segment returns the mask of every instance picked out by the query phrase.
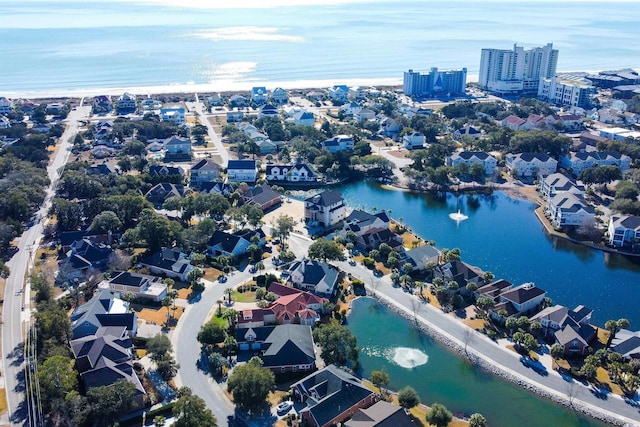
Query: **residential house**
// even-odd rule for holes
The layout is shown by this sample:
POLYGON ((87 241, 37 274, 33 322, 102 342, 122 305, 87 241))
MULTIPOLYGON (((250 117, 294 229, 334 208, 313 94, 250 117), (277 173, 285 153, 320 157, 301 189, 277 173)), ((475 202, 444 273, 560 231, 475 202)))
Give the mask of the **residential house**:
POLYGON ((163 103, 158 100, 148 97, 141 102, 141 104, 142 110, 146 112, 151 112, 162 109, 162 104, 163 103))
POLYGON ((278 108, 270 104, 263 104, 259 109, 258 117, 261 118, 274 118, 279 119, 279 113, 278 108))
POLYGON ((274 142, 268 139, 261 141, 257 141, 256 144, 258 146, 260 154, 264 155, 277 152, 279 149, 284 143, 282 142, 274 142))
POLYGON ((584 128, 584 117, 573 114, 554 114, 549 116, 545 120, 548 127, 558 126, 562 129, 569 131, 576 131, 580 130, 584 128))
POLYGON ((170 122, 176 125, 181 126, 186 125, 186 119, 185 114, 186 112, 184 107, 165 107, 160 110, 160 117, 163 122, 170 122))
POLYGON ((521 118, 515 115, 510 115, 500 121, 500 125, 515 131, 521 130, 525 130, 526 119, 521 118))
POLYGON ((590 322, 593 310, 581 305, 572 310, 560 305, 556 305, 544 309, 531 318, 531 322, 538 322, 542 325, 545 336, 553 336, 556 340, 565 350, 565 354, 586 354, 590 343, 597 337, 597 330, 589 324, 590 322))
POLYGON ((571 170, 574 175, 579 175, 581 171, 596 166, 618 166, 621 172, 624 172, 630 168, 632 159, 628 156, 616 151, 582 151, 582 152, 563 154, 560 158, 559 165, 564 168, 571 170))
POLYGON ((72 243, 66 258, 59 262, 59 270, 61 277, 71 281, 76 279, 87 278, 91 275, 107 268, 109 264, 113 251, 111 247, 105 244, 96 242, 87 238, 83 238, 72 243))
POLYGON ((584 197, 570 192, 561 192, 547 200, 547 204, 544 212, 549 216, 551 224, 556 228, 560 228, 568 226, 574 226, 576 227, 593 222, 595 218, 595 209, 585 201, 584 197))
POLYGON ((376 116, 376 113, 372 110, 367 108, 363 108, 352 116, 357 123, 363 123, 366 121, 370 120, 374 120, 376 116))
POLYGON ((351 418, 344 423, 344 427, 415 427, 416 424, 410 415, 400 406, 381 400, 367 408, 358 409, 351 418))
POLYGON ((547 127, 547 122, 544 116, 534 114, 529 115, 524 124, 520 126, 522 129, 527 130, 538 129, 542 129, 547 127))
POLYGON ((149 177, 160 177, 175 176, 184 177, 185 171, 180 167, 169 166, 163 165, 151 165, 148 169, 149 177))
POLYGON ((395 119, 382 115, 378 115, 377 119, 379 123, 380 127, 378 133, 383 136, 391 138, 395 140, 399 137, 402 127, 395 119))
POLYGON ((357 86, 355 86, 349 88, 349 99, 360 100, 362 100, 366 99, 366 92, 365 88, 357 86))
POLYGON ((610 350, 619 354, 626 360, 640 359, 640 331, 635 331, 635 332, 625 329, 620 329, 615 335, 610 345, 610 350))
POLYGON ((209 159, 201 159, 191 167, 190 174, 190 186, 196 188, 201 188, 201 185, 206 182, 212 182, 216 180, 220 177, 220 165, 209 159))
POLYGON ((224 196, 228 196, 230 194, 234 192, 234 187, 230 184, 219 181, 215 181, 213 182, 203 182, 200 186, 200 192, 212 194, 219 194, 224 196))
POLYGON ((427 244, 425 245, 416 247, 409 250, 404 250, 400 252, 399 258, 401 265, 407 263, 412 264, 415 270, 423 270, 430 266, 435 266, 438 262, 440 254, 438 250, 433 246, 427 244))
POLYGON ((578 195, 583 195, 585 190, 584 185, 580 184, 568 177, 560 173, 553 173, 540 180, 538 184, 538 188, 542 196, 546 200, 555 197, 556 194, 563 192, 569 192, 578 195))
POLYGON ((167 285, 158 277, 143 274, 127 272, 120 272, 116 271, 112 273, 111 278, 103 280, 98 286, 101 289, 107 289, 116 294, 123 295, 126 293, 131 293, 137 298, 148 299, 153 301, 160 302, 167 294, 167 285))
POLYGON ((405 134, 402 138, 402 143, 403 147, 409 150, 425 148, 426 136, 420 132, 413 131, 415 132, 409 132, 405 134))
POLYGON ((455 141, 459 141, 464 136, 474 139, 479 139, 482 135, 481 130, 469 124, 466 124, 461 128, 454 131, 452 135, 455 141))
POLYGON ((319 295, 329 297, 334 294, 339 276, 339 271, 335 268, 323 262, 312 260, 295 261, 290 267, 288 271, 289 275, 288 279, 296 288, 309 291, 319 295))
POLYGON ((634 216, 616 214, 611 216, 609 222, 607 232, 609 244, 617 248, 633 249, 637 248, 640 243, 640 217, 634 216))
POLYGON ((224 106, 224 100, 220 94, 221 93, 215 93, 213 94, 207 98, 207 101, 211 106, 218 107, 224 106))
POLYGON ((354 101, 351 102, 343 104, 340 108, 340 112, 346 116, 349 117, 353 117, 361 111, 363 107, 361 105, 354 101))
POLYGON ((499 311, 504 310, 508 313, 507 317, 514 315, 518 316, 523 315, 530 315, 538 310, 546 295, 546 291, 536 286, 532 283, 526 283, 519 286, 507 290, 499 295, 499 301, 492 310, 492 317, 499 317, 499 311))
POLYGON ((545 176, 555 172, 557 168, 557 160, 544 153, 519 153, 517 154, 507 154, 506 159, 506 165, 508 169, 517 174, 518 177, 526 177, 545 176))
POLYGON ((93 112, 97 114, 104 113, 109 113, 112 109, 112 103, 110 95, 101 95, 93 98, 93 112))
POLYGON ((164 143, 165 155, 165 162, 176 161, 190 161, 192 153, 192 147, 191 142, 189 138, 179 137, 174 135, 166 139, 164 143))
POLYGON ((267 326, 248 328, 240 328, 236 329, 235 337, 240 351, 240 359, 244 355, 247 359, 252 357, 257 352, 263 363, 263 367, 271 370, 274 374, 303 373, 311 372, 316 369, 314 345, 310 326, 294 324, 284 324, 276 326, 267 326))
POLYGON ((113 385, 118 380, 123 379, 133 384, 135 389, 133 398, 136 408, 144 407, 146 392, 133 368, 132 356, 133 346, 125 327, 110 326, 112 327, 100 327, 94 334, 72 340, 70 343, 72 351, 76 360, 76 368, 78 372, 86 390, 96 387, 113 385))
POLYGON ((227 170, 227 180, 230 182, 242 182, 253 183, 256 181, 258 172, 257 165, 255 160, 229 160, 227 170))
POLYGON ((386 243, 394 249, 402 249, 402 241, 401 237, 392 232, 389 228, 390 220, 385 212, 380 212, 375 215, 359 210, 355 210, 345 219, 344 232, 353 231, 356 235, 355 246, 364 251, 368 251, 372 249, 378 249, 382 243, 386 243))
POLYGON ((180 281, 187 281, 189 272, 194 269, 190 262, 190 253, 185 252, 178 246, 173 248, 164 248, 158 252, 150 256, 145 258, 140 262, 141 266, 148 269, 151 273, 174 278, 180 281))
POLYGON ((10 114, 13 110, 13 104, 10 100, 5 97, 0 97, 0 115, 6 115, 10 114))
POLYGON ((242 310, 239 316, 238 326, 244 328, 263 326, 273 324, 298 324, 310 326, 314 327, 320 319, 320 314, 324 312, 324 303, 329 301, 325 298, 319 297, 309 292, 296 289, 292 287, 273 282, 268 288, 268 292, 272 292, 280 297, 263 309, 242 310))
POLYGON ((219 255, 231 256, 238 257, 247 253, 247 249, 252 243, 252 238, 256 235, 258 247, 263 247, 266 243, 266 237, 262 229, 258 228, 257 230, 252 230, 248 231, 242 230, 232 233, 216 230, 207 243, 207 249, 210 255, 215 257, 219 255))
POLYGON ((88 175, 101 175, 105 176, 117 174, 117 170, 114 166, 109 163, 105 162, 95 165, 87 166, 86 171, 88 175))
POLYGON ((481 297, 489 297, 495 300, 498 300, 499 296, 503 293, 513 288, 513 284, 503 279, 499 279, 495 281, 485 285, 481 286, 474 291, 474 296, 476 300, 481 297))
POLYGON ((377 401, 376 394, 353 375, 341 370, 334 365, 330 365, 291 385, 292 398, 299 402, 306 402, 307 406, 299 412, 306 425, 313 427, 327 427, 339 424, 354 415, 358 409, 368 407, 377 401))
POLYGON ((460 152, 456 152, 446 158, 446 164, 449 166, 456 167, 463 163, 468 165, 469 167, 477 162, 482 165, 486 175, 493 175, 494 172, 497 165, 497 159, 491 155, 485 152, 462 151, 460 152))
POLYGON ((354 147, 354 140, 352 136, 344 135, 338 135, 322 142, 322 146, 332 153, 335 153, 339 151, 352 150, 354 147))
POLYGON ((479 268, 470 265, 459 260, 454 260, 438 266, 433 271, 434 277, 439 277, 446 283, 454 281, 458 284, 458 289, 465 290, 467 285, 472 283, 476 285, 478 288, 484 285, 483 273, 479 268))
POLYGON ((322 101, 325 97, 325 93, 321 91, 314 90, 307 92, 306 96, 309 100, 317 102, 322 101))
POLYGON ((588 131, 583 131, 580 135, 580 141, 585 143, 588 145, 592 146, 596 146, 598 142, 607 142, 608 138, 598 135, 600 134, 595 134, 588 131))
POLYGON ((280 87, 278 87, 271 91, 270 97, 270 101, 275 104, 278 105, 282 105, 287 103, 288 101, 288 92, 284 89, 280 87))
POLYGON ((623 125, 625 121, 623 116, 620 113, 620 112, 614 109, 604 108, 597 111, 597 120, 602 123, 613 125, 623 125))
POLYGON ((248 190, 243 196, 245 204, 253 204, 259 206, 264 211, 265 211, 281 203, 282 199, 281 194, 274 190, 267 184, 263 184, 248 190))
POLYGON ((317 224, 323 227, 328 228, 335 226, 346 217, 346 206, 343 197, 338 191, 333 190, 329 190, 310 197, 305 200, 304 214, 305 222, 311 225, 317 224))
POLYGON ((600 128, 599 130, 600 136, 610 139, 618 141, 624 141, 628 139, 640 139, 640 132, 618 127, 614 127, 612 128, 600 128))
POLYGON ((227 123, 241 122, 244 118, 244 112, 236 109, 229 111, 226 114, 226 119, 227 123))
POLYGON ((315 123, 315 116, 313 113, 306 111, 298 111, 291 116, 290 119, 295 125, 308 126, 313 126, 315 123))
POLYGON ((249 104, 249 102, 246 97, 245 97, 241 95, 234 95, 229 98, 229 106, 232 108, 236 108, 247 107, 249 104))
POLYGON ((8 118, 4 116, 0 116, 0 129, 7 129, 11 127, 11 123, 9 119, 8 118))
POLYGON ((78 231, 66 231, 58 234, 58 242, 61 247, 63 253, 68 253, 73 247, 77 247, 77 242, 85 239, 97 244, 99 243, 106 244, 111 244, 111 236, 108 234, 94 234, 91 230, 85 229, 78 231))
POLYGON ((126 92, 118 98, 117 104, 117 108, 119 113, 129 113, 134 112, 137 108, 137 100, 135 95, 126 92))
POLYGON ((166 200, 172 197, 177 197, 181 198, 185 196, 185 187, 179 184, 165 183, 158 183, 153 187, 145 194, 145 198, 155 205, 158 208, 162 206, 166 200))
POLYGON ((253 102, 260 105, 266 103, 268 99, 268 93, 265 87, 252 87, 250 94, 252 103, 253 102))
POLYGON ((268 181, 272 181, 303 182, 314 182, 318 179, 316 174, 308 164, 304 163, 297 163, 293 165, 267 165, 265 176, 268 181))
POLYGON ((346 85, 335 85, 328 89, 328 95, 331 100, 335 102, 341 102, 343 103, 348 102, 349 90, 346 85))
POLYGON ((95 334, 100 327, 124 326, 132 337, 136 335, 138 323, 136 313, 129 311, 129 304, 113 295, 107 290, 100 290, 88 301, 84 304, 75 308, 70 316, 71 324, 71 338, 75 339, 95 334))

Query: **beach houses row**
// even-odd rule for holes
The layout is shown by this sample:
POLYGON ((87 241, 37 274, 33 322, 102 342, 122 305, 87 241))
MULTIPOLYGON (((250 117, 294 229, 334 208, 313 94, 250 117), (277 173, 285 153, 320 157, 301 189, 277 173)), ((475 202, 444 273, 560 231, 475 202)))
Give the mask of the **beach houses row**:
POLYGON ((553 173, 539 180, 538 185, 538 189, 546 202, 545 209, 545 214, 549 219, 552 225, 557 228, 570 227, 578 227, 593 223, 595 216, 595 210, 584 198, 585 187, 580 183, 560 173, 553 173))

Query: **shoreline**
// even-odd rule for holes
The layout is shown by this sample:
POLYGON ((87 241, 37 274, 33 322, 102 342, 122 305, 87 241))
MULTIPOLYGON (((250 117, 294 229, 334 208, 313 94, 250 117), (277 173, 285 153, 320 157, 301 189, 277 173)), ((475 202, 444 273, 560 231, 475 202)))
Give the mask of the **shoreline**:
MULTIPOLYGON (((636 424, 632 421, 613 413, 590 406, 577 399, 572 400, 561 395, 557 391, 545 388, 510 370, 494 363, 480 353, 476 354, 474 350, 465 351, 463 344, 440 328, 428 322, 419 315, 413 316, 407 308, 381 293, 370 290, 373 294, 365 296, 383 305, 410 322, 414 322, 421 333, 425 333, 456 353, 464 359, 468 360, 472 364, 487 372, 539 396, 550 400, 565 407, 570 408, 595 419, 617 426, 630 427, 636 424)), ((356 297, 350 301, 348 317, 351 309, 351 305, 356 299, 365 297, 356 297)), ((436 309, 429 305, 430 309, 436 309)))

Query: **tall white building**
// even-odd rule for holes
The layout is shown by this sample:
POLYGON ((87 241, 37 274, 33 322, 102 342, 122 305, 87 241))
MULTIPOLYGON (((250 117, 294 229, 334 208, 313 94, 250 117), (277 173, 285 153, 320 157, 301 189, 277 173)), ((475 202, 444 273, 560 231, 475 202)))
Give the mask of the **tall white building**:
POLYGON ((553 48, 552 42, 543 47, 538 47, 527 50, 514 44, 513 50, 482 48, 479 78, 479 85, 482 89, 503 94, 513 94, 523 92, 532 92, 537 93, 540 79, 555 77, 558 57, 558 50, 553 48))
POLYGON ((591 85, 589 81, 578 76, 565 75, 548 78, 543 76, 540 80, 538 91, 538 97, 543 100, 559 105, 572 106, 584 108, 590 108, 592 99, 595 94, 595 87, 591 85))
POLYGON ((434 67, 427 72, 423 72, 410 70, 404 73, 403 84, 403 94, 410 96, 427 96, 439 93, 445 93, 453 95, 463 94, 465 93, 467 69, 456 70, 440 71, 434 67))

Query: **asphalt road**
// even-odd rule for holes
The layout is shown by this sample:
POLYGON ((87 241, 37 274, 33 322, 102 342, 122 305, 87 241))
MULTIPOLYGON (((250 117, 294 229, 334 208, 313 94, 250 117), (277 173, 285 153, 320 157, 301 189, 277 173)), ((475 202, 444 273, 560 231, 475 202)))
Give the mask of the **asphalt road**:
POLYGON ((23 369, 25 365, 22 353, 23 343, 23 326, 30 317, 30 290, 28 286, 24 288, 30 258, 35 252, 42 236, 44 226, 43 221, 50 207, 61 169, 65 164, 70 153, 73 138, 77 132, 79 120, 85 119, 90 115, 91 107, 77 107, 75 111, 71 111, 66 121, 67 127, 61 138, 59 148, 53 160, 47 168, 51 184, 46 191, 46 198, 40 210, 36 213, 33 225, 27 229, 19 239, 16 253, 7 264, 11 271, 6 283, 3 307, 2 328, 3 370, 7 394, 8 414, 10 425, 25 425, 27 415, 25 401, 23 369), (21 310, 23 302, 25 311, 21 310))
POLYGON ((208 119, 210 115, 207 111, 206 106, 199 99, 196 93, 196 102, 192 104, 194 105, 194 109, 201 118, 201 123, 207 127, 208 135, 211 140, 217 149, 220 156, 222 160, 221 166, 228 167, 229 155, 221 140, 219 136, 215 131, 208 119))

